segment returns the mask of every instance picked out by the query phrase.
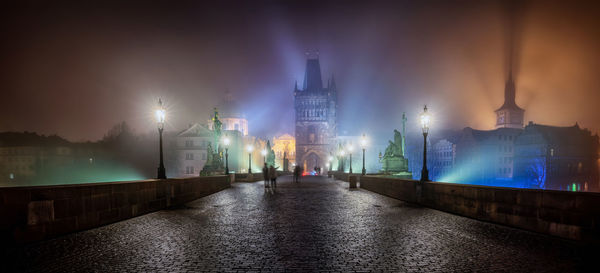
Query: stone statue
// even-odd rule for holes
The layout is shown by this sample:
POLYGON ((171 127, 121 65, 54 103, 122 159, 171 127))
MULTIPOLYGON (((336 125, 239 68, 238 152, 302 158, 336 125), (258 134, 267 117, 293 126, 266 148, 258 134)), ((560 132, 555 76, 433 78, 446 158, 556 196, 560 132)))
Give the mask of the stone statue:
POLYGON ((266 158, 266 162, 268 166, 275 166, 275 154, 271 146, 270 141, 267 141, 266 148, 267 153, 266 158))
POLYGON ((207 152, 207 159, 205 164, 203 168, 200 172, 200 176, 204 176, 217 174, 224 173, 224 162, 222 150, 219 146, 219 142, 221 138, 221 134, 222 122, 219 120, 217 108, 214 108, 214 115, 212 119, 213 123, 212 129, 215 146, 215 150, 214 151, 210 142, 208 143, 207 152))
POLYGON ((214 108, 214 115, 212 119, 213 123, 212 130, 213 128, 213 135, 215 146, 215 150, 218 154, 219 150, 219 145, 221 137, 222 122, 219 119, 217 108, 214 108))
POLYGON ((288 172, 289 170, 289 160, 287 158, 287 152, 284 152, 283 159, 283 171, 288 172))
POLYGON ((388 147, 385 150, 384 156, 380 157, 380 161, 382 164, 382 171, 383 173, 399 177, 411 178, 412 176, 408 171, 408 160, 404 157, 403 152, 403 139, 402 135, 398 130, 394 130, 394 141, 389 141, 388 147))

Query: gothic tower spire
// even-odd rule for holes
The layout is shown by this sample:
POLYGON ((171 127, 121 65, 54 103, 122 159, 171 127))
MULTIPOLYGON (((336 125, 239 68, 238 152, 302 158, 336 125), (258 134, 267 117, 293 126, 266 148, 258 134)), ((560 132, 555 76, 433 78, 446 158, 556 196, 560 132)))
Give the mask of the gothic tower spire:
POLYGON ((319 92, 323 89, 319 59, 317 58, 308 58, 307 60, 305 73, 303 86, 303 90, 307 92, 315 93, 319 92))

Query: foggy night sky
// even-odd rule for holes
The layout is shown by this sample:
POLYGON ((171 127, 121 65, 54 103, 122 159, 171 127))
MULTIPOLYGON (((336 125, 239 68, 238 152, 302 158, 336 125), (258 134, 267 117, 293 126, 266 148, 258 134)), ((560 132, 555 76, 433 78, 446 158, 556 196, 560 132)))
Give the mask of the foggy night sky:
MULTIPOLYGON (((143 2, 87 4, 47 1, 33 1, 28 4, 5 4, 0 12, 0 33, 3 42, 0 48, 0 76, 1 84, 0 131, 31 131, 62 136, 74 141, 99 139, 117 122, 126 121, 140 134, 156 129, 152 114, 159 95, 168 106, 168 130, 180 131, 190 123, 206 121, 213 107, 220 102, 228 90, 244 107, 252 135, 269 136, 284 132, 293 133, 293 89, 295 80, 302 82, 307 50, 319 50, 324 84, 333 72, 338 88, 340 134, 391 133, 392 128, 400 128, 401 113, 406 110, 412 129, 424 103, 435 114, 433 127, 459 129, 469 126, 480 129, 492 129, 495 123, 494 110, 501 106, 508 67, 508 19, 505 2, 468 2, 428 1, 347 3, 342 1, 326 3, 292 2, 174 1, 170 4, 150 4, 143 2)), ((519 4, 517 25, 515 71, 518 105, 526 110, 525 121, 569 127, 576 122, 596 133, 600 128, 600 73, 600 6, 591 2, 533 1, 519 4)))

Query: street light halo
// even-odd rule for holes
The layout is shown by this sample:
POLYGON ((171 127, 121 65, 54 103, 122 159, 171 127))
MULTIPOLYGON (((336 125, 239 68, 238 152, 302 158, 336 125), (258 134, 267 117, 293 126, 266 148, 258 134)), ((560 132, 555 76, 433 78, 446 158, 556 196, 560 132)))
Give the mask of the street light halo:
POLYGON ((162 101, 159 97, 158 103, 158 107, 155 111, 155 116, 159 129, 162 129, 164 126, 165 121, 166 117, 166 112, 162 104, 162 101))
POLYGON ((423 113, 420 116, 420 122, 422 127, 423 133, 428 133, 430 125, 431 119, 431 117, 428 111, 427 104, 426 106, 425 104, 423 113))
POLYGON ((367 146, 367 139, 365 135, 366 134, 363 134, 360 141, 361 147, 364 148, 367 146))
POLYGON ((225 146, 229 146, 230 142, 230 140, 226 135, 225 138, 224 137, 223 142, 225 146))

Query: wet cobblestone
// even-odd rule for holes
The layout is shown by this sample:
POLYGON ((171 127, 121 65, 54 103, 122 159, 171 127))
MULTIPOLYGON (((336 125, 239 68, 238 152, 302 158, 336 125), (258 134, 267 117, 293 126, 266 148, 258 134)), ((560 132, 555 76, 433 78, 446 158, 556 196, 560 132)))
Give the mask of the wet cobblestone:
POLYGON ((319 178, 307 178, 301 184, 292 183, 288 177, 283 177, 275 190, 265 191, 262 183, 235 183, 232 188, 195 201, 179 208, 161 211, 102 227, 16 248, 2 248, 4 271, 57 272, 338 272, 572 272, 584 270, 583 248, 569 241, 457 216, 434 210, 412 205, 363 190, 347 190, 347 183, 319 178))

